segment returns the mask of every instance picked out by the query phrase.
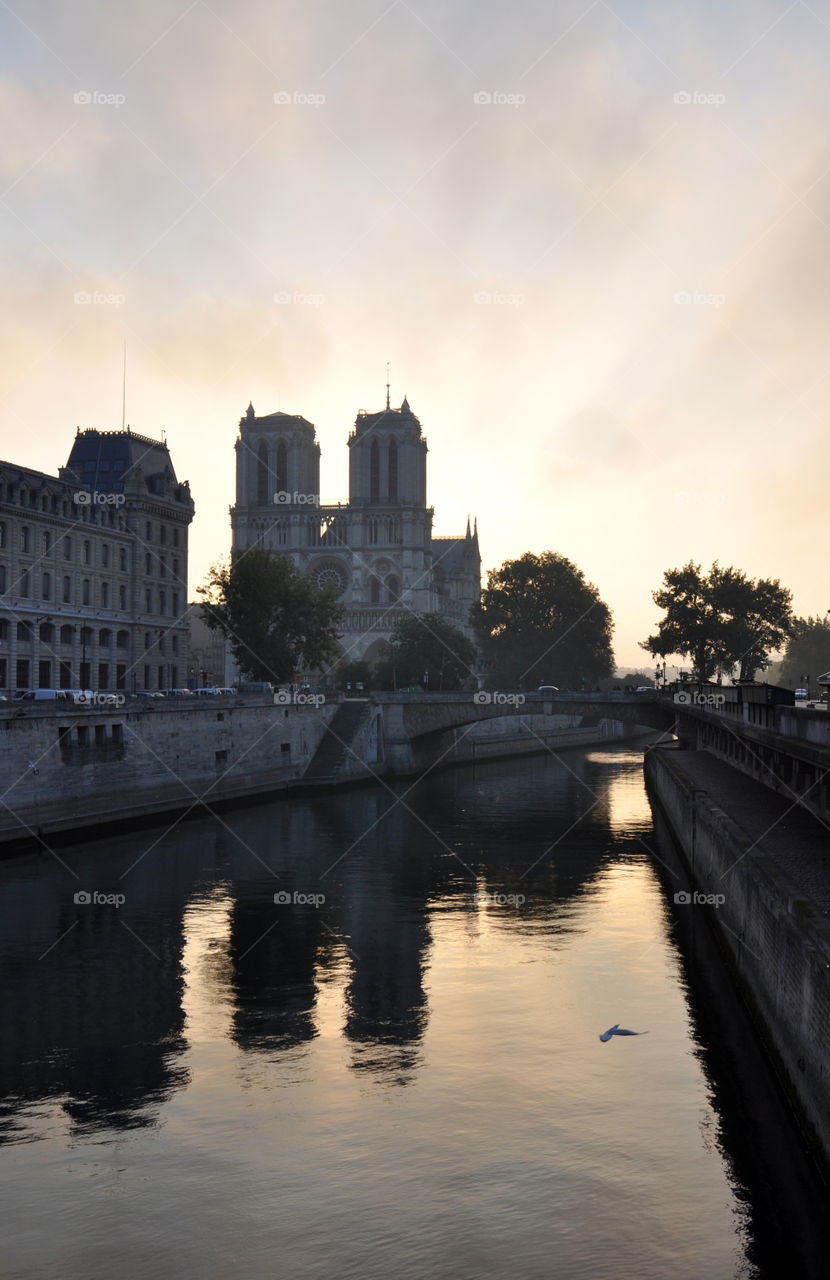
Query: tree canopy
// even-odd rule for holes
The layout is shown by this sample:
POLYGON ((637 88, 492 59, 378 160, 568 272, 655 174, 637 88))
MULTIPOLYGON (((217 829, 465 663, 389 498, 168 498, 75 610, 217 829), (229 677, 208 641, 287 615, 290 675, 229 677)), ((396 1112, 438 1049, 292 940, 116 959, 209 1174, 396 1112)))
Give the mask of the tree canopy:
POLYGON ((334 587, 330 585, 318 588, 296 568, 290 558, 266 549, 256 548, 233 554, 230 561, 219 561, 210 568, 206 583, 197 590, 202 599, 202 615, 207 626, 226 635, 241 673, 251 680, 278 682, 288 680, 300 668, 323 669, 336 660, 339 650, 337 627, 343 612, 334 587))
POLYGON ((615 666, 612 647, 612 614, 595 587, 571 561, 556 552, 547 551, 537 555, 528 551, 519 559, 505 561, 499 569, 491 570, 479 604, 473 606, 470 616, 478 636, 487 682, 492 687, 532 688, 547 682, 565 688, 577 688, 611 675, 615 666))
POLYGON ((665 571, 662 588, 652 593, 654 602, 666 612, 655 633, 640 644, 655 657, 678 655, 692 659, 696 679, 707 680, 718 670, 733 673, 737 668, 741 679, 753 679, 756 671, 768 666, 770 654, 782 646, 792 628, 791 593, 778 580, 766 579, 753 580, 734 568, 721 568, 716 560, 707 576, 702 574, 700 565, 690 560, 685 566, 665 571))
POLYGON ((788 686, 801 686, 805 676, 810 676, 814 684, 817 677, 830 671, 830 620, 811 616, 807 618, 794 618, 791 632, 778 674, 780 682, 788 686))
POLYGON ((398 620, 391 640, 386 644, 375 668, 375 682, 377 687, 389 689, 420 685, 432 691, 448 691, 477 687, 473 671, 476 660, 475 646, 459 628, 437 613, 413 614, 398 620))

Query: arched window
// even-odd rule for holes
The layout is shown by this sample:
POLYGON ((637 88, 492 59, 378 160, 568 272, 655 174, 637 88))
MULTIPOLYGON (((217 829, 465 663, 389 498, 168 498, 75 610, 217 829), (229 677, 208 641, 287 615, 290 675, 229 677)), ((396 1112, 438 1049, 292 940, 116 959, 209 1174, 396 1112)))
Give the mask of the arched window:
POLYGON ((50 645, 53 643, 54 635, 54 626, 50 623, 42 623, 39 629, 39 637, 41 642, 50 645))
POLYGON ((379 501, 379 479, 380 475, 379 452, 379 445, 377 440, 373 440, 370 449, 370 501, 375 502, 379 501))
POLYGON ((279 492, 288 492, 287 459, 287 452, 285 443, 281 441, 278 445, 276 457, 276 466, 277 470, 276 479, 276 490, 279 492))
POLYGON ((265 445, 263 441, 259 446, 257 454, 257 504, 261 506, 267 505, 269 500, 268 495, 268 470, 267 453, 265 445))
POLYGON ((99 647, 109 648, 111 643, 111 631, 108 629, 101 629, 99 633, 99 647))
POLYGON ((380 603, 380 583, 378 579, 372 576, 370 583, 370 597, 371 603, 375 604, 380 603))
POLYGON ((74 636, 74 630, 72 626, 67 624, 63 624, 60 629, 60 643, 64 646, 70 646, 73 644, 74 636))
POLYGON ((398 604, 400 595, 400 582, 397 576, 391 575, 387 580, 387 584, 388 602, 394 604, 398 604))
POLYGON ((393 438, 389 443, 388 458, 388 495, 390 500, 396 500, 398 496, 398 451, 396 442, 393 438))

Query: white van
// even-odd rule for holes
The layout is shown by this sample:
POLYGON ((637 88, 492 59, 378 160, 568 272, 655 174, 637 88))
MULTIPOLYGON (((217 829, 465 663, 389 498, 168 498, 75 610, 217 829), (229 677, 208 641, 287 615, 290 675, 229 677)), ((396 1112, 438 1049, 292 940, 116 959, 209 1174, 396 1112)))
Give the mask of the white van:
POLYGON ((16 693, 13 700, 54 701, 58 700, 63 701, 70 700, 70 694, 68 690, 45 689, 37 689, 23 691, 16 693))

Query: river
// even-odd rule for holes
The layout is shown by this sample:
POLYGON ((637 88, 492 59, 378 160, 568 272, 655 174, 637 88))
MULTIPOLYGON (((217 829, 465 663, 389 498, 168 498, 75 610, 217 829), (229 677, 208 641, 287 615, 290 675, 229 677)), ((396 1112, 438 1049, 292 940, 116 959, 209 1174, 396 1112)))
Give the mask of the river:
POLYGON ((2 1276, 20 1280, 342 1278, 576 1280, 714 1280, 826 1274, 825 1205, 702 921, 672 902, 677 876, 643 788, 641 751, 622 745, 438 771, 423 778, 271 803, 3 862, 0 1087, 0 1162, 6 1186, 2 1276), (640 1034, 599 1040, 614 1023, 640 1034))

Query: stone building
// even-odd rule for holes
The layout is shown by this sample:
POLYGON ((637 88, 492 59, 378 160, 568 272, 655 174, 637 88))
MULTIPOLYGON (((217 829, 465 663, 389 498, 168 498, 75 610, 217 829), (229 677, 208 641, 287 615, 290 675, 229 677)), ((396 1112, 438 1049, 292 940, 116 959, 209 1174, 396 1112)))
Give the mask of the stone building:
POLYGON ((120 431, 78 430, 67 462, 56 477, 8 462, 0 462, 0 689, 7 694, 26 688, 82 688, 104 691, 166 688, 184 682, 187 666, 186 587, 189 525, 195 513, 187 482, 177 480, 166 444, 128 430, 120 431))
POLYGON ((341 640, 344 660, 373 660, 382 641, 389 638, 397 620, 411 613, 439 612, 470 636, 469 608, 480 596, 480 557, 476 527, 459 537, 435 538, 432 532, 434 510, 426 505, 426 440, 406 398, 399 408, 390 408, 388 390, 386 408, 375 413, 359 412, 347 442, 349 450, 349 498, 346 504, 320 505, 320 449, 313 424, 301 416, 278 412, 257 418, 252 404, 240 422, 236 451, 236 503, 231 509, 233 550, 259 546, 291 556, 296 566, 318 583, 334 582, 346 609, 341 640))

